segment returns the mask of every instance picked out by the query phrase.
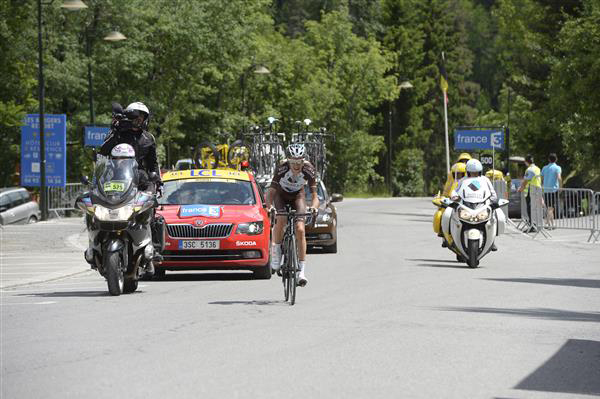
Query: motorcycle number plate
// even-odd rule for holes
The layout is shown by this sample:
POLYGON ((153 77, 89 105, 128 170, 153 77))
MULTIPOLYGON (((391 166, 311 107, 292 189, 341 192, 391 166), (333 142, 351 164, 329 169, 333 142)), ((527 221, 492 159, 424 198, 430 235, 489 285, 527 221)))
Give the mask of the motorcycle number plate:
POLYGON ((197 249, 210 250, 215 250, 220 248, 220 240, 179 240, 179 249, 186 250, 193 250, 197 249))

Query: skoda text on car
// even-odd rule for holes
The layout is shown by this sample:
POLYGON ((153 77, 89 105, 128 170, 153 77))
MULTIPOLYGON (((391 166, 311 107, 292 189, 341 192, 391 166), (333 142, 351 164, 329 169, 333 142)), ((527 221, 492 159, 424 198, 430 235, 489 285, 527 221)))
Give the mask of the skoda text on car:
POLYGON ((269 261, 270 237, 270 223, 261 191, 250 173, 231 169, 193 169, 191 170, 166 172, 162 177, 164 183, 163 192, 157 211, 165 220, 165 243, 162 262, 157 266, 157 275, 161 276, 165 270, 251 270, 256 278, 268 279, 271 275, 269 261))

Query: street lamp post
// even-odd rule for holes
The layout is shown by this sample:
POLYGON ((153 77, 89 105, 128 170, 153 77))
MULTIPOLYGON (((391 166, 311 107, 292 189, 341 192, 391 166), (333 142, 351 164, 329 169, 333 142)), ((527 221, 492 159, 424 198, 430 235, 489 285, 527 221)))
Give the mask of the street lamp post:
MULTIPOLYGON (((391 173, 392 146, 392 101, 389 102, 388 119, 388 140, 387 163, 387 171, 388 189, 390 193, 392 192, 391 173)), ((402 89, 409 89, 414 86, 408 81, 403 81, 398 87, 400 95, 402 89)))
POLYGON ((38 0, 38 91, 39 113, 40 143, 40 190, 41 214, 42 221, 46 221, 48 217, 46 185, 45 152, 45 144, 44 129, 45 125, 44 116, 44 85, 43 62, 42 21, 42 4, 41 0, 38 0))
POLYGON ((505 172, 510 175, 510 117, 511 97, 510 88, 508 85, 508 94, 507 92, 508 99, 507 119, 506 132, 506 138, 505 142, 506 148, 505 153, 506 165, 505 172))
MULTIPOLYGON (((43 21, 42 6, 52 4, 53 0, 44 3, 40 0, 37 1, 38 37, 38 92, 39 114, 40 153, 40 190, 41 220, 45 222, 48 218, 47 192, 46 183, 46 171, 45 136, 45 117, 44 113, 45 89, 44 74, 43 51, 42 28, 43 21)), ((79 0, 66 0, 61 7, 75 9, 85 7, 88 7, 79 0)))
MULTIPOLYGON (((92 126, 95 122, 95 115, 93 99, 92 58, 92 46, 90 36, 90 25, 87 25, 85 31, 86 49, 88 76, 88 91, 90 115, 90 123, 92 126)), ((80 0, 65 0, 61 7, 61 8, 73 11, 78 11, 89 7, 80 0)), ((117 31, 112 31, 103 38, 102 40, 114 42, 127 39, 123 34, 117 31)))
MULTIPOLYGON (((245 70, 241 77, 242 105, 242 113, 245 117, 248 112, 245 95, 245 85, 246 77, 253 68, 255 74, 263 75, 270 74, 270 70, 263 65, 253 64, 245 70)), ((244 132, 245 130, 245 121, 244 124, 244 132)))

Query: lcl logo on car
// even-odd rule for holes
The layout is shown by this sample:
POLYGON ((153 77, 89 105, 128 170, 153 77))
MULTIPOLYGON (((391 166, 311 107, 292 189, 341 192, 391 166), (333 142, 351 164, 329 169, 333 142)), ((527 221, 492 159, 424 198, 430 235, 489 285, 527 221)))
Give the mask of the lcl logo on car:
POLYGON ((255 246, 256 244, 256 242, 254 241, 236 241, 236 246, 255 246))

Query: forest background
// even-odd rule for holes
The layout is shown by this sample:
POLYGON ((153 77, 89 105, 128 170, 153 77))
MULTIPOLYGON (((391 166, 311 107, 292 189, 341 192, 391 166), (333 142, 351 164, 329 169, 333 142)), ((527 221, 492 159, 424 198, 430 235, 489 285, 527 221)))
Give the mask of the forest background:
MULTIPOLYGON (((280 119, 279 131, 295 130, 295 121, 306 118, 336 134, 336 141, 328 146, 328 183, 334 192, 387 194, 416 196, 435 193, 442 187, 446 172, 443 109, 439 67, 442 51, 446 56, 450 131, 459 126, 511 126, 511 155, 533 154, 541 168, 550 152, 557 152, 567 186, 599 188, 600 177, 600 2, 596 0, 223 0, 84 0, 89 8, 75 12, 60 8, 61 0, 44 6, 43 36, 46 86, 46 113, 68 114, 68 182, 78 182, 81 175, 92 173, 92 150, 83 147, 83 127, 91 121, 88 99, 88 62, 92 66, 95 123, 110 123, 111 102, 144 101, 153 113, 150 129, 157 138, 160 163, 166 168, 191 155, 191 148, 205 140, 217 142, 231 141, 251 125, 265 124, 268 115, 280 119), (121 31, 128 39, 113 44, 102 39, 111 30, 121 31), (388 148, 392 155, 390 186, 384 183, 388 148), (270 74, 254 74, 256 66, 266 66, 270 74), (400 89, 399 84, 409 81, 413 87, 400 89)), ((37 2, 30 0, 0 0, 0 186, 13 185, 20 156, 20 126, 26 113, 37 113, 37 2)))

